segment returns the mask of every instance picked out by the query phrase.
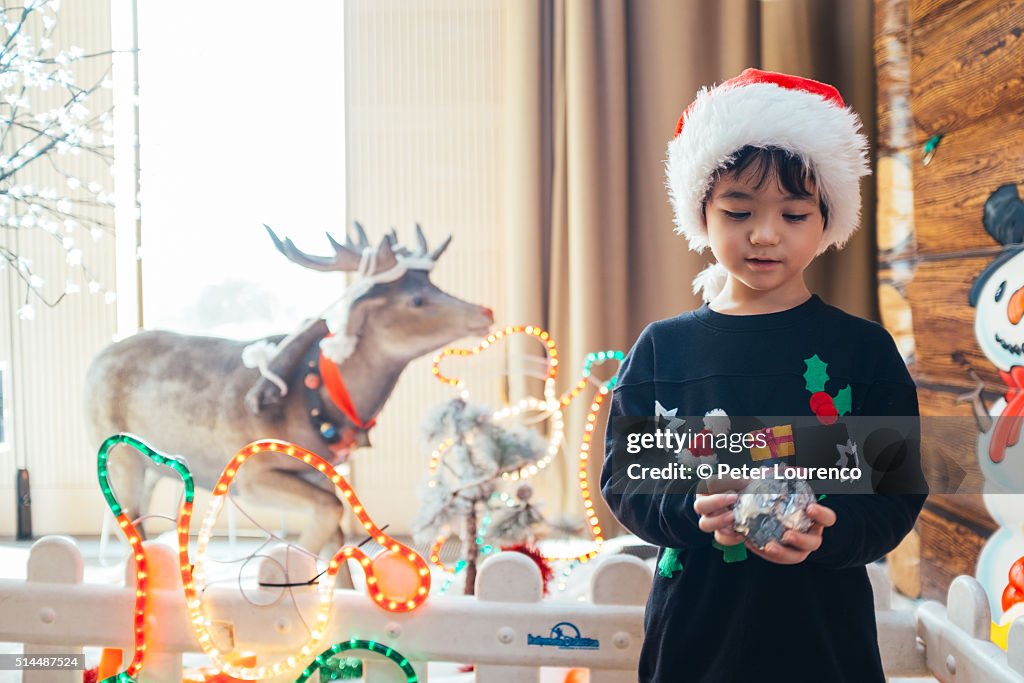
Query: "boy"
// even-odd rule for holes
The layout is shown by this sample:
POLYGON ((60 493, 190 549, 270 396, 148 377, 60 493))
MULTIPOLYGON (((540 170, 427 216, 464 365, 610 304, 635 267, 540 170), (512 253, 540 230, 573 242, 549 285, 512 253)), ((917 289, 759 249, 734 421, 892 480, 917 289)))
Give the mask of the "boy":
MULTIPOLYGON (((802 271, 832 244, 841 249, 858 226, 860 210, 859 178, 868 174, 867 141, 858 131, 861 123, 833 86, 793 76, 750 69, 717 87, 702 89, 680 119, 668 151, 667 174, 677 229, 698 253, 709 245, 718 262, 696 276, 694 292, 703 291, 703 307, 647 326, 624 361, 613 396, 601 490, 615 516, 633 533, 662 549, 647 608, 638 680, 655 683, 764 681, 883 682, 871 589, 864 565, 884 557, 912 529, 926 493, 831 495, 807 509, 813 524, 808 532, 787 531, 781 542, 759 550, 732 529, 735 492, 669 494, 631 491, 610 456, 623 446, 610 421, 619 416, 703 416, 711 431, 729 430, 729 416, 816 416, 825 425, 842 416, 918 416, 916 389, 890 335, 880 326, 828 305, 807 290, 802 271), (737 562, 737 548, 747 555, 737 562)), ((841 456, 855 462, 856 444, 851 441, 841 456)), ((709 454, 683 451, 691 465, 709 454)))

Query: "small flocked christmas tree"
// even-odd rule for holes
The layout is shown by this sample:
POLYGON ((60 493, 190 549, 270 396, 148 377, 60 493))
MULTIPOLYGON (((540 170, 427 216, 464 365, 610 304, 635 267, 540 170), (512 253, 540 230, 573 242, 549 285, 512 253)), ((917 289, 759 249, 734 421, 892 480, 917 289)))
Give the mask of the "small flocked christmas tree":
POLYGON ((520 486, 516 493, 517 502, 510 504, 502 501, 498 488, 503 476, 514 473, 539 460, 546 450, 547 443, 536 431, 525 426, 499 424, 492 417, 493 409, 457 398, 432 410, 427 416, 422 427, 423 438, 433 447, 450 439, 450 445, 444 451, 436 471, 428 476, 421 491, 422 506, 412 528, 417 542, 428 544, 448 530, 460 534, 463 542, 462 556, 466 563, 465 594, 473 595, 479 551, 477 543, 484 516, 492 515, 487 537, 501 542, 512 543, 534 540, 536 526, 544 521, 540 512, 530 501, 532 490, 527 486, 520 486))

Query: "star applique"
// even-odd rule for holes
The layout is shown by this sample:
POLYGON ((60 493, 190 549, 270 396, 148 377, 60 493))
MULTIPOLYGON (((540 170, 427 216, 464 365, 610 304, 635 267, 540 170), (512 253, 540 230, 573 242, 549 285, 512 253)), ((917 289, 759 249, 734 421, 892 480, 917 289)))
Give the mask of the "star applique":
POLYGON ((675 417, 678 411, 678 407, 668 411, 658 400, 655 400, 655 416, 665 418, 668 424, 668 428, 674 430, 681 427, 687 421, 675 417))
POLYGON ((856 443, 849 438, 846 444, 837 444, 836 447, 839 454, 839 458, 835 464, 836 467, 847 467, 849 462, 849 456, 853 455, 853 467, 859 467, 859 462, 856 443))

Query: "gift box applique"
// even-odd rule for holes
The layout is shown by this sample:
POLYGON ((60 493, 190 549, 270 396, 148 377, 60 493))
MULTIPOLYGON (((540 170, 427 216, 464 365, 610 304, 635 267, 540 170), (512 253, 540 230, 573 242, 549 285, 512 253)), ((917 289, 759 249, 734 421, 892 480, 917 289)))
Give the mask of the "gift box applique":
POLYGON ((795 455, 796 451, 792 425, 782 425, 754 431, 748 434, 757 442, 765 442, 765 446, 751 446, 750 450, 752 459, 755 462, 791 456, 795 455))

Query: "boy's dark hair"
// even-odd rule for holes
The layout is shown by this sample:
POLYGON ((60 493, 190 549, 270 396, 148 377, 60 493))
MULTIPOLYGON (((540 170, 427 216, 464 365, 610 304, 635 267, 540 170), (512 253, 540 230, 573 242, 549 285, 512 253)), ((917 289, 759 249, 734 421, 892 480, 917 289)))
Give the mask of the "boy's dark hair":
MULTIPOLYGON (((739 150, 732 159, 718 168, 712 175, 712 182, 702 202, 702 214, 706 222, 706 206, 714 187, 725 173, 739 176, 750 166, 757 164, 754 168, 757 175, 756 189, 760 189, 771 175, 776 176, 785 192, 808 198, 814 194, 808 188, 813 188, 816 182, 813 172, 804 164, 798 155, 777 147, 760 147, 748 145, 739 150)), ((828 206, 819 193, 819 207, 826 229, 828 224, 828 206)))

